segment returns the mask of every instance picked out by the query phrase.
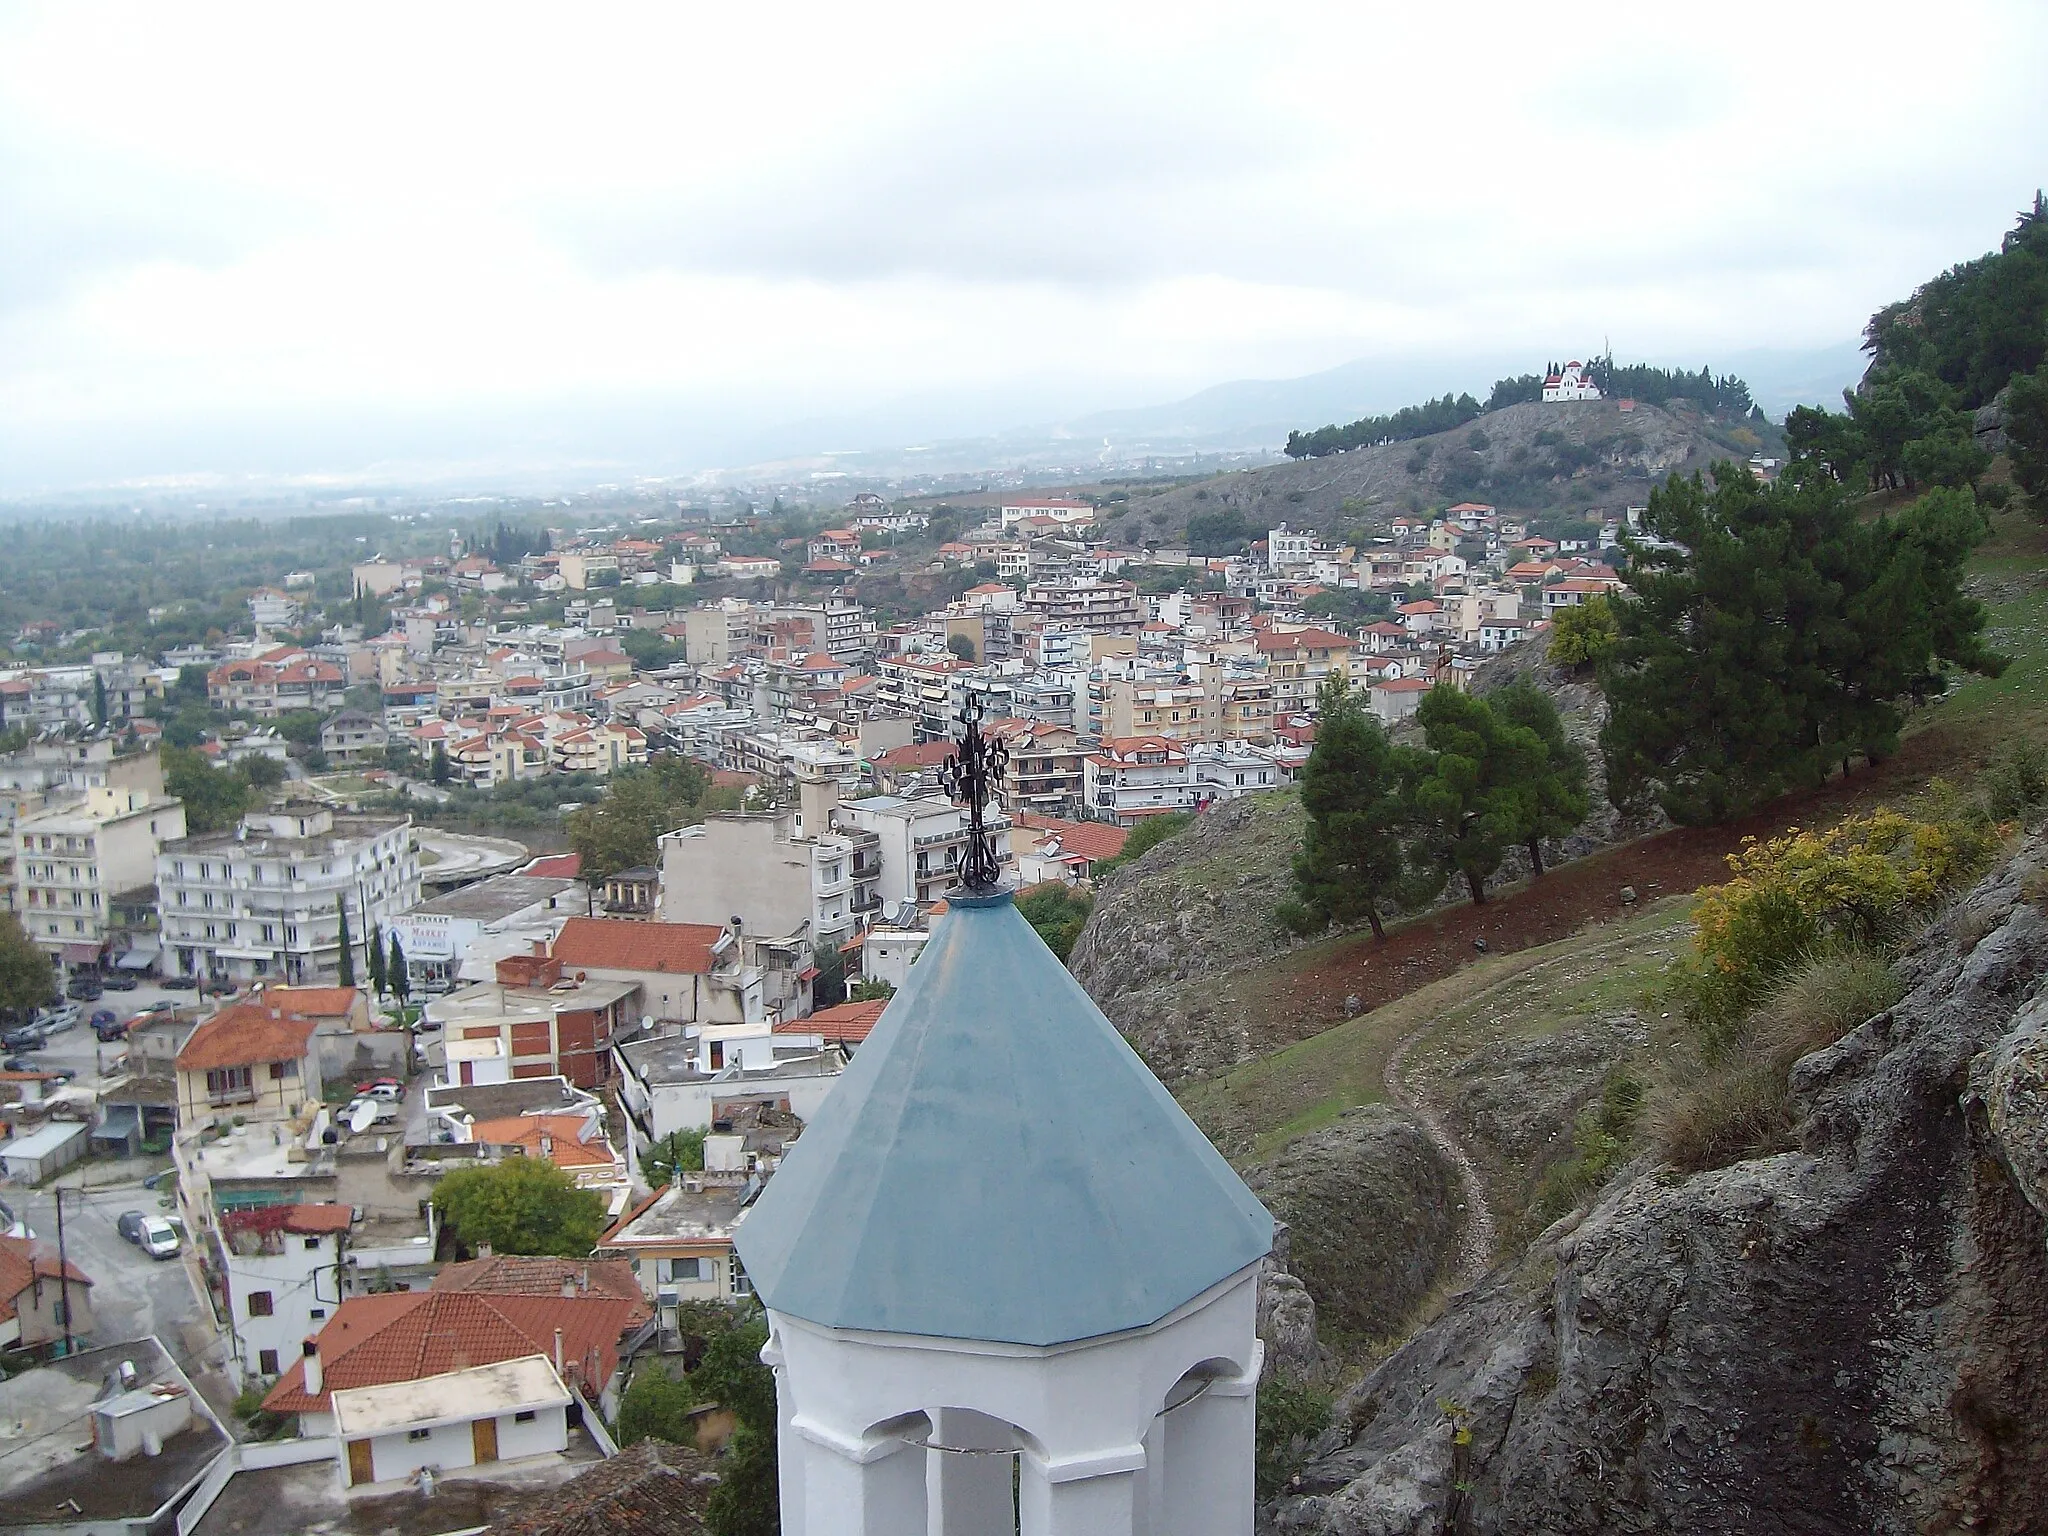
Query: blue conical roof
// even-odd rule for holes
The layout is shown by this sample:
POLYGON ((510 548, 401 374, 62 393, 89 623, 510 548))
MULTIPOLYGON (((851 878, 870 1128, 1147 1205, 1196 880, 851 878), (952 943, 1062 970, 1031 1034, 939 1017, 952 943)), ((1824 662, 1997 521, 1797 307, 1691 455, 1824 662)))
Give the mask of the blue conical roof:
POLYGON ((955 899, 902 988, 739 1227, 734 1244, 759 1294, 772 1310, 831 1327, 1038 1345, 1066 1342, 1151 1324, 1269 1251, 1273 1220, 1005 896, 955 899))

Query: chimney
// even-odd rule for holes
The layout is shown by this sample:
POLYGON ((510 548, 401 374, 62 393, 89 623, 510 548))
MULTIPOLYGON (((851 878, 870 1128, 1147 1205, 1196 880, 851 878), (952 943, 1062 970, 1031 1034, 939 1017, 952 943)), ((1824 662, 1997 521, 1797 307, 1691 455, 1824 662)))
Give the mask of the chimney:
POLYGON ((557 1326, 554 1330, 554 1363, 557 1376, 561 1376, 563 1368, 563 1329, 557 1326))
POLYGON ((476 1246, 477 1257, 481 1259, 488 1259, 493 1257, 493 1246, 488 1242, 479 1242, 476 1246))
POLYGON ((573 1298, 577 1293, 576 1282, 572 1274, 564 1272, 560 1286, 560 1294, 564 1299, 573 1298))
POLYGON ((324 1392, 324 1373, 322 1361, 318 1351, 317 1340, 313 1337, 307 1337, 302 1342, 303 1370, 306 1393, 310 1396, 318 1397, 324 1392))

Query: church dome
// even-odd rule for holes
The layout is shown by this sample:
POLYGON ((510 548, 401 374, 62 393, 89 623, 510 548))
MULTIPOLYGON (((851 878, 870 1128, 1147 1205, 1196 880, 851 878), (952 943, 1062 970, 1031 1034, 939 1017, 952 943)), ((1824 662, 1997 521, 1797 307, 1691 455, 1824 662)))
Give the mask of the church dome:
POLYGON ((832 1328, 1046 1346, 1149 1326, 1265 1256, 1272 1244, 1273 1219, 1004 895, 954 896, 922 958, 735 1233, 735 1245, 756 1290, 770 1310, 832 1328))

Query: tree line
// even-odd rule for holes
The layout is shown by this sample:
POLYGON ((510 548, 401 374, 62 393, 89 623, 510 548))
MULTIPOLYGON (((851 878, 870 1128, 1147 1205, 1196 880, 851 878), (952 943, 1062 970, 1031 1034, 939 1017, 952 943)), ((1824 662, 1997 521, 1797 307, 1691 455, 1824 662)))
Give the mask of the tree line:
MULTIPOLYGON (((1426 437, 1456 429, 1483 415, 1513 405, 1541 401, 1546 375, 1528 374, 1497 380, 1483 405, 1468 393, 1450 394, 1388 414, 1365 417, 1346 425, 1331 424, 1311 431, 1291 431, 1283 449, 1290 458, 1321 457, 1379 443, 1426 437)), ((1697 374, 1643 364, 1616 365, 1610 353, 1584 365, 1587 376, 1608 396, 1618 395, 1661 406, 1675 399, 1688 399, 1714 415, 1761 415, 1744 380, 1731 374, 1717 375, 1704 365, 1697 374)), ((1557 374, 1560 365, 1551 362, 1546 373, 1557 374)))
MULTIPOLYGON (((1858 388, 1845 392, 1842 413, 1803 406, 1789 416, 1785 428, 1792 450, 1855 489, 1914 490, 1937 486, 1974 488, 1992 460, 1974 439, 1974 411, 2002 399, 2012 476, 2039 515, 2048 515, 2048 202, 2039 192, 1996 251, 1953 268, 1873 316, 1864 334, 1872 362, 1858 388)), ((2003 485, 1986 488, 1989 502, 2002 506, 2007 490, 2003 485)))
POLYGON ((1426 905, 1454 878, 1461 879, 1477 905, 1512 848, 1524 849, 1533 875, 1543 874, 1542 842, 1570 834, 1589 811, 1585 759, 1566 735, 1554 701, 1523 679, 1481 698, 1445 685, 1429 691, 1417 711, 1422 744, 1395 742, 1340 673, 1319 689, 1317 738, 1301 777, 1301 796, 1308 819, 1304 843, 1293 865, 1294 896, 1278 910, 1283 925, 1304 934, 1364 920, 1381 939, 1388 913, 1426 905))

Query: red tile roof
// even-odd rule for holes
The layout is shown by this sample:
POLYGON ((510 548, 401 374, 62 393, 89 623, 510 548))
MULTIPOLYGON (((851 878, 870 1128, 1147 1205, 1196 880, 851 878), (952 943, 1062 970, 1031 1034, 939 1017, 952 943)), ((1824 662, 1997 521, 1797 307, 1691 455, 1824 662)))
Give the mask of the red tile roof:
POLYGON ((179 1071, 195 1071, 300 1059, 305 1056, 317 1025, 311 1019, 293 1016, 279 1008, 260 1002, 237 1002, 225 1007, 197 1027, 175 1059, 179 1071))
POLYGON ((820 1010, 806 1017, 778 1023, 774 1032, 789 1034, 820 1035, 824 1040, 855 1044, 865 1041, 887 1005, 887 999, 847 1002, 820 1010))
POLYGON ((628 1261, 503 1255, 448 1264, 431 1278, 429 1291, 472 1292, 495 1295, 562 1296, 565 1283, 575 1288, 578 1294, 623 1299, 634 1307, 631 1321, 636 1326, 651 1316, 651 1310, 628 1261))
POLYGON ((286 1012, 304 1017, 320 1018, 346 1015, 353 1011, 359 995, 358 989, 351 987, 270 987, 261 995, 269 1005, 283 1008, 286 1012))
POLYGON ((937 767, 955 750, 951 741, 935 741, 926 743, 915 743, 887 750, 874 759, 875 766, 892 770, 937 767))
POLYGON ((581 1117, 570 1115, 515 1115, 477 1122, 470 1130, 474 1142, 489 1146, 519 1146, 532 1156, 543 1157, 563 1168, 603 1166, 614 1161, 609 1148, 600 1143, 583 1142, 585 1123, 581 1117))
POLYGON ((1016 825, 1026 829, 1056 835, 1063 849, 1082 856, 1092 862, 1111 858, 1121 853, 1129 835, 1128 829, 1103 823, 1074 821, 1028 813, 1019 813, 1015 818, 1016 825))
POLYGON ((724 930, 714 925, 571 916, 554 942, 552 954, 567 970, 577 968, 679 974, 708 974, 715 965, 712 949, 724 930))
POLYGON ((581 854, 571 853, 536 858, 523 867, 520 872, 527 875, 554 878, 576 879, 580 872, 581 854))
POLYGON ((564 1376, 594 1399, 617 1368, 619 1337, 632 1326, 637 1303, 613 1296, 532 1296, 431 1289, 345 1298, 316 1337, 323 1370, 323 1390, 317 1397, 305 1391, 304 1360, 295 1361, 263 1400, 266 1410, 283 1413, 325 1412, 334 1390, 403 1382, 536 1354, 554 1357, 554 1331, 561 1328, 564 1376))
POLYGON ((54 1247, 39 1240, 0 1237, 0 1323, 17 1316, 15 1299, 38 1278, 54 1280, 61 1274, 74 1283, 92 1285, 90 1278, 74 1264, 66 1263, 60 1268, 54 1247))

